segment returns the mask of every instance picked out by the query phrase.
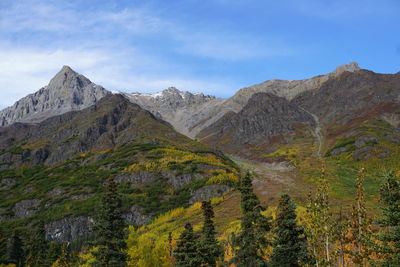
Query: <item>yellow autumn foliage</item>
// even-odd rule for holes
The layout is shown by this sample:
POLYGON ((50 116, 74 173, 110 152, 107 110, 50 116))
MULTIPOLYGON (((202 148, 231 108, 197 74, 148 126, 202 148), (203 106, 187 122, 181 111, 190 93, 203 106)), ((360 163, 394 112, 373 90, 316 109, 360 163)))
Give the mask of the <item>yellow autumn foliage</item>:
POLYGON ((231 172, 237 174, 237 170, 228 166, 221 161, 218 157, 210 153, 205 153, 197 154, 189 151, 185 151, 171 148, 161 148, 150 151, 157 155, 161 155, 162 157, 149 162, 142 162, 133 164, 125 168, 124 171, 127 172, 150 171, 148 172, 158 171, 163 169, 167 169, 171 163, 180 164, 185 164, 192 163, 209 165, 224 168, 229 168, 231 172))
POLYGON ((146 233, 139 233, 131 226, 127 242, 128 247, 127 254, 129 255, 128 266, 143 267, 151 267, 155 266, 166 267, 172 266, 174 262, 171 254, 173 249, 172 244, 169 243, 168 240, 163 237, 150 232, 146 233))
POLYGON ((93 254, 93 252, 97 251, 99 249, 95 247, 93 248, 84 250, 84 251, 79 254, 79 259, 81 263, 79 266, 82 267, 91 267, 95 261, 96 260, 93 254))
POLYGON ((227 173, 226 170, 218 170, 219 173, 208 180, 206 184, 208 185, 215 184, 224 184, 227 182, 232 182, 234 183, 239 182, 239 177, 232 173, 227 173))

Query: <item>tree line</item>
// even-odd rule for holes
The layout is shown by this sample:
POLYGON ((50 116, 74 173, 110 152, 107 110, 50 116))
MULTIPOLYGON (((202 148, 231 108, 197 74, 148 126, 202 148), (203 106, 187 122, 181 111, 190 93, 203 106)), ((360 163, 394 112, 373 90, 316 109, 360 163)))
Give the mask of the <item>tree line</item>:
MULTIPOLYGON (((400 182, 394 173, 387 174, 380 191, 382 216, 375 223, 368 213, 363 185, 365 177, 364 170, 360 169, 356 182, 356 190, 351 213, 332 208, 329 198, 329 186, 323 169, 314 194, 309 195, 305 215, 301 222, 296 210, 296 206, 289 194, 281 195, 274 218, 265 214, 266 207, 262 206, 252 187, 252 177, 249 172, 241 178, 238 188, 241 196, 240 206, 242 213, 239 231, 234 232, 225 246, 219 241, 214 222, 214 212, 210 201, 202 202, 203 223, 200 232, 193 231, 193 225, 188 222, 174 245, 171 232, 169 236, 168 263, 162 266, 190 267, 207 266, 269 267, 286 266, 290 267, 309 266, 400 266, 400 182), (230 257, 226 256, 227 246, 232 253, 230 257)), ((69 244, 51 243, 45 239, 44 222, 38 222, 35 232, 23 243, 18 232, 14 232, 9 238, 0 237, 1 263, 17 266, 59 266, 63 267, 78 266, 127 266, 128 258, 126 240, 126 226, 122 216, 122 203, 113 178, 109 178, 106 183, 94 228, 94 241, 88 245, 92 259, 90 263, 82 264, 81 259, 74 254, 69 244)), ((155 266, 151 264, 142 266, 155 266)))

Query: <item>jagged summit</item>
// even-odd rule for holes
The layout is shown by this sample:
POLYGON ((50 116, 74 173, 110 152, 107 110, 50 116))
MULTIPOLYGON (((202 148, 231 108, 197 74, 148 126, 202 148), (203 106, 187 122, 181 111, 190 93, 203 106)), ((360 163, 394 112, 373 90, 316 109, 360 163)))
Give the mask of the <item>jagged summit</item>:
POLYGON ((4 126, 9 125, 15 122, 36 123, 50 117, 74 110, 80 110, 95 104, 99 99, 111 93, 102 87, 93 83, 86 77, 76 72, 68 66, 63 66, 61 70, 50 80, 49 84, 38 91, 23 98, 18 101, 12 106, 0 111, 0 126, 4 126))
POLYGON ((135 93, 129 94, 125 93, 125 96, 129 98, 131 102, 135 103, 148 110, 158 117, 171 123, 177 131, 191 137, 195 135, 191 132, 191 128, 203 118, 203 114, 207 114, 209 110, 223 101, 223 100, 214 96, 206 95, 202 93, 193 93, 186 91, 182 91, 174 87, 170 87, 158 93, 151 94, 135 93))
POLYGON ((63 65, 63 67, 61 69, 57 74, 62 73, 73 73, 78 74, 77 72, 73 70, 70 66, 66 65, 63 65))
POLYGON ((333 73, 335 73, 337 75, 342 73, 346 71, 350 72, 354 72, 359 70, 361 69, 358 64, 357 62, 350 62, 350 63, 342 65, 341 65, 337 67, 336 68, 333 73))
POLYGON ((172 86, 159 92, 153 93, 142 93, 136 92, 129 94, 133 97, 142 97, 157 98, 176 97, 183 99, 194 96, 199 96, 203 98, 211 99, 215 99, 215 96, 207 95, 202 94, 204 93, 192 93, 188 91, 184 91, 180 90, 175 87, 172 86))
POLYGON ((92 83, 89 79, 82 75, 76 72, 68 66, 63 66, 61 70, 51 79, 47 87, 45 88, 48 90, 63 90, 68 92, 71 91, 75 91, 80 89, 78 88, 84 88, 91 84, 95 85, 87 89, 95 89, 96 85, 92 83))

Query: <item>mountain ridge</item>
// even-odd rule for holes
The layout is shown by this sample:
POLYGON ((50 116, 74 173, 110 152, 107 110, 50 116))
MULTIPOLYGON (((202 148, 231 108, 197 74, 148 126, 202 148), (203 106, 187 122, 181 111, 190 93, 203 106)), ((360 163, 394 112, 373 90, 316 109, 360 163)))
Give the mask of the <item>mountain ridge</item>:
POLYGON ((306 91, 316 89, 327 80, 347 71, 354 72, 361 70, 356 62, 339 66, 332 72, 325 75, 320 75, 306 80, 270 80, 251 86, 242 88, 229 98, 225 99, 199 93, 194 94, 171 87, 155 94, 115 92, 108 91, 102 87, 95 84, 85 77, 77 73, 67 66, 63 67, 50 82, 48 86, 43 87, 37 92, 21 99, 12 106, 0 111, 0 126, 5 126, 15 122, 37 123, 49 117, 67 112, 71 110, 79 110, 94 104, 105 95, 116 93, 122 94, 135 103, 150 111, 158 117, 171 123, 176 130, 192 138, 196 138, 200 131, 214 123, 228 112, 239 112, 254 93, 263 92, 271 93, 290 100, 300 93, 306 91), (67 76, 67 84, 63 83, 67 76))

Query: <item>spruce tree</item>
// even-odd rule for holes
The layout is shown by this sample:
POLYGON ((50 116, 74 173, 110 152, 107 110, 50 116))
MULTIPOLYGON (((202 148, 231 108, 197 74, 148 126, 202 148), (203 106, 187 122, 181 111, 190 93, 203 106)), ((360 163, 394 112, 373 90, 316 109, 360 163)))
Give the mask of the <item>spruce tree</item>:
POLYGON ((261 266, 267 266, 267 262, 264 258, 264 250, 269 243, 265 235, 271 230, 271 218, 263 215, 260 213, 266 209, 262 207, 259 200, 253 191, 251 175, 249 172, 241 179, 239 188, 241 195, 241 208, 242 212, 241 227, 241 232, 233 237, 234 251, 235 255, 232 260, 238 267, 261 266))
POLYGON ((0 264, 8 264, 8 260, 6 256, 7 256, 7 240, 5 234, 0 230, 0 264))
POLYGON ((62 244, 61 244, 57 242, 50 242, 49 250, 48 251, 47 262, 51 265, 60 257, 62 250, 62 244))
POLYGON ((21 239, 20 239, 18 231, 14 231, 11 237, 9 238, 7 246, 7 255, 8 263, 10 263, 14 264, 18 267, 23 266, 24 262, 24 257, 23 244, 21 239))
POLYGON ((381 200, 383 204, 382 210, 384 218, 381 220, 379 222, 383 229, 383 233, 378 238, 383 242, 383 246, 379 249, 379 253, 383 254, 384 261, 380 263, 383 266, 400 266, 400 183, 399 179, 395 177, 394 173, 389 173, 387 176, 386 181, 381 188, 381 200))
POLYGON ((202 259, 199 255, 199 248, 198 239, 199 239, 198 235, 194 232, 191 224, 187 223, 185 226, 185 229, 180 236, 177 244, 177 248, 174 251, 174 256, 176 260, 175 267, 196 267, 201 266, 202 259))
POLYGON ((29 242, 28 247, 28 256, 26 260, 28 265, 32 267, 40 267, 51 266, 51 264, 48 260, 48 254, 50 246, 49 242, 45 238, 45 225, 43 221, 39 221, 36 228, 34 233, 32 234, 32 238, 29 242))
POLYGON ((222 258, 223 254, 223 250, 221 246, 216 238, 216 233, 214 224, 213 220, 214 214, 212 206, 210 201, 202 201, 202 207, 204 219, 204 224, 202 230, 202 236, 199 243, 199 251, 202 261, 202 266, 216 266, 217 260, 222 258))
POLYGON ((95 266, 110 267, 126 266, 127 254, 123 251, 126 249, 125 236, 125 223, 122 214, 122 206, 121 199, 117 191, 117 186, 113 178, 111 177, 106 181, 105 190, 102 196, 100 207, 94 228, 95 236, 94 245, 98 247, 98 251, 94 252, 96 259, 95 266))
POLYGON ((285 194, 281 196, 278 208, 275 223, 275 227, 273 231, 275 235, 273 243, 273 251, 270 257, 271 259, 270 266, 279 267, 298 267, 303 266, 307 263, 310 263, 310 257, 307 250, 307 242, 305 237, 303 228, 297 225, 296 220, 296 208, 289 195, 285 194))
POLYGON ((68 243, 63 243, 61 246, 61 252, 59 257, 56 262, 56 266, 59 267, 72 267, 72 258, 70 248, 69 249, 70 244, 67 242, 68 243))

